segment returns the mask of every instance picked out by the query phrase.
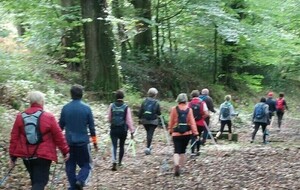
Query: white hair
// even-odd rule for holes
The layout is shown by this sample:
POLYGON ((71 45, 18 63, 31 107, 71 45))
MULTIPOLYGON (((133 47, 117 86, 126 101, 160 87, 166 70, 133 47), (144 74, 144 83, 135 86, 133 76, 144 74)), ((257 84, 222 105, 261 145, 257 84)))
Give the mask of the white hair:
POLYGON ((157 89, 152 87, 152 88, 149 89, 147 93, 149 95, 147 96, 153 97, 157 95, 158 94, 158 90, 157 89))
POLYGON ((27 99, 29 100, 30 104, 36 103, 42 105, 44 104, 44 99, 45 95, 42 92, 38 91, 32 91, 28 93, 27 99))
POLYGON ((203 88, 205 89, 202 89, 201 94, 206 95, 210 94, 209 93, 209 90, 207 88, 203 88))
POLYGON ((177 97, 176 102, 180 103, 184 103, 188 101, 188 98, 186 93, 180 93, 177 97))

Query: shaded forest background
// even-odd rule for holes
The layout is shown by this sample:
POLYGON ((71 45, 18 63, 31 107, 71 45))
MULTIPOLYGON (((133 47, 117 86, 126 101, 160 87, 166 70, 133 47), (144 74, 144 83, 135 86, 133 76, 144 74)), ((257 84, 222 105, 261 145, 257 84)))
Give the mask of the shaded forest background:
MULTIPOLYGON (((48 64, 52 69, 43 71, 55 77, 71 82, 82 84, 100 100, 111 100, 112 92, 122 87, 134 93, 143 94, 150 87, 154 86, 160 90, 160 98, 173 100, 179 92, 189 92, 194 89, 209 88, 214 99, 221 102, 226 93, 232 93, 240 102, 245 97, 264 95, 270 90, 277 92, 283 91, 289 96, 293 96, 299 88, 299 71, 300 53, 299 47, 300 3, 295 0, 262 1, 256 0, 193 0, 173 1, 151 0, 44 0, 23 0, 17 1, 7 0, 1 2, 1 16, 0 34, 2 38, 9 36, 10 32, 7 27, 7 23, 13 23, 18 32, 17 41, 27 47, 33 55, 33 59, 26 60, 21 57, 19 61, 25 61, 48 64)), ((0 84, 11 80, 9 71, 1 69, 0 84)), ((2 67, 14 64, 5 60, 6 52, 1 50, 2 57, 1 62, 2 67)), ((28 74, 23 74, 22 81, 28 79, 28 74)))

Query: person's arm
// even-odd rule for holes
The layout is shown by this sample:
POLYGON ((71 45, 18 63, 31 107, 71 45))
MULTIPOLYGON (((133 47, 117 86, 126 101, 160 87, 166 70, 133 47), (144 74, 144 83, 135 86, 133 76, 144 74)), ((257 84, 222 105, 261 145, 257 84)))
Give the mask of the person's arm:
POLYGON ((143 115, 144 112, 143 107, 145 100, 144 100, 141 105, 138 113, 138 118, 141 119, 143 115))
POLYGON ((65 125, 65 120, 64 111, 64 107, 61 112, 59 121, 59 125, 62 131, 63 129, 64 131, 65 125))
POLYGON ((187 118, 188 116, 187 121, 191 128, 193 135, 195 136, 199 135, 197 127, 193 114, 193 110, 190 108, 189 107, 189 112, 187 116, 187 118))
POLYGON ((51 129, 50 127, 51 136, 53 137, 53 141, 55 144, 59 149, 62 153, 65 158, 68 157, 69 149, 69 147, 63 134, 61 129, 58 124, 54 116, 52 115, 50 115, 51 129))
POLYGON ((175 118, 177 117, 176 111, 176 107, 173 107, 172 109, 171 107, 169 119, 168 130, 171 135, 173 132, 174 125, 177 124, 174 122, 176 122, 175 118))
POLYGON ((202 100, 203 111, 204 112, 200 114, 203 116, 201 117, 205 119, 206 118, 209 116, 208 107, 207 109, 207 104, 203 101, 202 100))
POLYGON ((110 104, 108 110, 107 114, 108 122, 111 123, 111 119, 112 115, 111 111, 112 107, 112 104, 110 104))
POLYGON ((11 131, 11 135, 9 147, 9 151, 11 163, 11 166, 9 167, 13 167, 15 162, 17 158, 17 157, 13 155, 16 148, 17 144, 20 139, 19 134, 20 136, 20 128, 23 127, 19 125, 22 123, 22 117, 20 113, 19 113, 16 118, 12 129, 11 131))
POLYGON ((160 116, 161 114, 161 108, 159 102, 157 101, 156 105, 157 103, 157 115, 160 116))
POLYGON ((284 105, 286 110, 288 110, 288 107, 286 101, 284 99, 284 105))
POLYGON ((126 123, 130 132, 133 133, 134 133, 135 130, 133 126, 133 121, 132 117, 131 110, 128 106, 127 108, 126 121, 126 123))
POLYGON ((94 123, 94 119, 92 111, 90 107, 88 107, 88 126, 90 133, 91 139, 94 147, 97 152, 98 150, 98 146, 97 144, 98 140, 96 134, 95 126, 94 123))
POLYGON ((211 97, 207 97, 207 100, 206 98, 207 101, 206 102, 207 104, 208 110, 214 113, 217 111, 214 109, 214 106, 213 101, 211 97))

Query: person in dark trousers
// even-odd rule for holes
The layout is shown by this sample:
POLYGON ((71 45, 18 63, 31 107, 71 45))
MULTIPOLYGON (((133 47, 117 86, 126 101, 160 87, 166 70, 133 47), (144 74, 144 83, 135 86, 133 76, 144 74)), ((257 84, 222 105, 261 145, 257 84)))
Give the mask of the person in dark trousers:
POLYGON ((275 111, 276 113, 276 101, 273 97, 273 92, 269 92, 267 95, 267 98, 266 103, 269 107, 269 119, 270 123, 268 124, 272 124, 272 116, 273 118, 275 111))
POLYGON ((225 99, 225 103, 224 101, 220 106, 220 110, 219 119, 221 123, 221 125, 220 129, 216 135, 215 138, 216 141, 218 138, 223 132, 226 125, 228 126, 228 140, 231 141, 232 139, 232 119, 233 117, 238 115, 239 114, 234 111, 234 108, 231 102, 231 95, 226 95, 224 99, 225 99))
POLYGON ((186 159, 186 149, 189 142, 192 136, 193 135, 196 139, 196 141, 199 141, 199 135, 193 114, 193 113, 192 109, 188 107, 188 99, 186 93, 182 93, 177 96, 176 103, 177 101, 178 105, 171 108, 169 121, 168 130, 171 135, 173 139, 174 149, 173 162, 174 160, 174 176, 180 176, 181 172, 181 169, 184 168, 185 163, 186 159), (185 120, 183 124, 180 118, 183 114, 185 116, 184 120, 185 120))
POLYGON ((43 110, 44 104, 44 94, 38 91, 29 92, 28 99, 30 102, 30 107, 25 110, 24 113, 29 114, 33 114, 39 111, 44 111, 43 112, 39 119, 39 126, 42 136, 42 141, 38 144, 34 145, 27 142, 26 134, 25 134, 23 118, 21 113, 18 114, 15 121, 11 132, 11 136, 9 149, 10 157, 11 157, 10 164, 11 168, 15 166, 15 162, 18 157, 23 159, 23 161, 30 176, 32 186, 31 190, 43 190, 47 184, 49 180, 50 166, 53 161, 57 162, 57 153, 56 148, 58 147, 62 153, 66 161, 69 157, 69 148, 62 132, 53 114, 50 113, 43 110))
POLYGON ((152 154, 151 153, 152 146, 151 146, 154 133, 159 123, 159 119, 158 118, 161 114, 160 104, 156 98, 158 91, 156 88, 150 88, 147 93, 148 97, 142 102, 138 115, 141 124, 142 123, 143 124, 146 131, 147 141, 145 152, 146 155, 152 154))
POLYGON ((285 93, 281 92, 279 93, 279 97, 276 101, 276 113, 278 120, 278 129, 280 132, 282 123, 283 116, 285 112, 285 110, 288 110, 288 107, 285 99, 284 98, 284 94, 285 93))
MULTIPOLYGON (((204 123, 205 121, 205 119, 208 115, 208 109, 206 104, 205 101, 201 101, 199 97, 199 93, 200 94, 198 90, 193 90, 191 93, 192 100, 188 103, 188 106, 193 109, 192 110, 196 109, 193 111, 196 124, 199 135, 199 139, 201 138, 201 134, 207 132, 207 129, 204 123), (194 107, 197 105, 199 105, 199 109, 194 107), (200 113, 195 113, 195 111, 196 111, 200 113), (200 119, 195 117, 199 117, 200 115, 200 119)), ((191 156, 199 156, 200 154, 200 144, 201 144, 200 140, 196 142, 196 146, 195 144, 191 149, 191 156), (195 154, 195 147, 197 151, 195 154)), ((194 136, 193 136, 191 140, 191 145, 193 145, 196 139, 194 136)), ((204 141, 205 141, 204 136, 203 137, 202 141, 204 141)), ((201 143, 204 144, 203 142, 201 143)))
POLYGON ((117 156, 118 140, 119 142, 119 150, 118 165, 120 166, 122 165, 122 161, 124 154, 124 149, 125 143, 127 136, 128 130, 130 131, 131 135, 131 139, 134 139, 133 135, 134 131, 132 116, 130 108, 125 104, 123 100, 124 96, 124 92, 120 90, 116 91, 116 100, 115 102, 110 104, 108 111, 108 120, 110 123, 110 135, 112 143, 112 160, 113 164, 112 166, 112 170, 115 171, 117 170, 117 156))
POLYGON ((253 143, 255 139, 256 134, 259 129, 260 126, 262 126, 263 139, 263 143, 265 144, 267 143, 266 138, 266 128, 269 122, 269 107, 266 103, 266 98, 264 97, 263 96, 260 100, 260 102, 256 104, 254 109, 253 116, 252 120, 254 124, 254 130, 252 134, 252 138, 250 142, 253 143), (261 110, 261 111, 258 110, 262 109, 261 110))
MULTIPOLYGON (((213 100, 209 95, 209 90, 207 88, 203 88, 205 89, 202 89, 201 94, 199 97, 200 99, 206 103, 207 107, 210 112, 216 113, 216 109, 215 111, 214 106, 213 100)), ((203 136, 202 144, 205 145, 206 140, 208 136, 208 132, 206 131, 204 131, 203 136)), ((210 125, 210 116, 208 113, 208 115, 205 119, 205 121, 208 128, 210 125)))
POLYGON ((75 85, 71 87, 70 92, 72 99, 72 101, 63 106, 60 116, 59 124, 62 130, 65 130, 65 134, 67 142, 70 147, 70 159, 66 163, 66 171, 68 180, 70 185, 69 190, 82 189, 86 184, 89 180, 91 173, 91 162, 92 160, 90 148, 90 135, 92 140, 94 147, 97 152, 98 149, 97 144, 97 140, 94 123, 94 120, 91 108, 81 100, 83 95, 83 87, 79 85, 75 85), (81 168, 76 176, 76 170, 77 165, 81 168), (89 137, 88 130, 90 134, 89 137))

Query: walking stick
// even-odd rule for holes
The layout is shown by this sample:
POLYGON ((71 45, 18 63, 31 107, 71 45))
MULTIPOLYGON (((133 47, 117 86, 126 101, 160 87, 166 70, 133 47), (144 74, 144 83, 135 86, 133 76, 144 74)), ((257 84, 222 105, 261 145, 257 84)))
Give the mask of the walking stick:
MULTIPOLYGON (((132 149, 133 149, 133 154, 135 155, 135 144, 134 139, 130 139, 130 141, 127 147, 127 148, 125 153, 126 155, 129 150, 131 146, 134 146, 132 149)), ((135 136, 136 135, 138 130, 140 126, 138 126, 133 135, 135 136)))
POLYGON ((12 166, 7 173, 0 182, 0 186, 4 185, 4 184, 6 181, 8 177, 12 171, 15 166, 14 164, 13 168, 12 166))
POLYGON ((205 121, 204 122, 205 127, 208 132, 209 136, 210 134, 211 139, 216 146, 217 144, 212 134, 207 125, 205 121))

